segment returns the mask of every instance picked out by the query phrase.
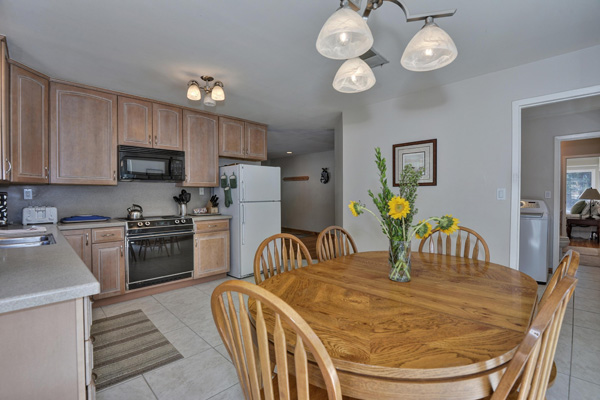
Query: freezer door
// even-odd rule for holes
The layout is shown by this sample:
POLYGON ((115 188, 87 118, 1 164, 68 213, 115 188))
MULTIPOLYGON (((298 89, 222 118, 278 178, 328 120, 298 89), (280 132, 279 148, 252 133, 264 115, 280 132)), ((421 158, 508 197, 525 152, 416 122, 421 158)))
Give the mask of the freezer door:
POLYGON ((250 165, 240 165, 240 175, 239 179, 240 201, 243 202, 266 201, 280 201, 281 197, 280 182, 281 176, 279 167, 270 167, 250 165))
POLYGON ((261 242, 268 237, 277 234, 281 233, 281 211, 279 202, 258 202, 256 203, 243 203, 240 205, 241 231, 241 240, 240 263, 241 277, 248 276, 253 274, 253 263, 255 254, 261 242))

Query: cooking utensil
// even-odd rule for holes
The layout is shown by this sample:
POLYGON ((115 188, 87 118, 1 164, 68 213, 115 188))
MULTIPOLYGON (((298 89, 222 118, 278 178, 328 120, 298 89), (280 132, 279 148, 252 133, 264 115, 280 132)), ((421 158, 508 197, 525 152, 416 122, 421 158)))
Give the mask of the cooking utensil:
POLYGON ((175 201, 176 202, 179 204, 181 204, 180 200, 177 196, 173 196, 173 198, 175 201))
POLYGON ((131 220, 143 219, 143 210, 141 206, 136 204, 133 204, 131 208, 127 208, 128 213, 128 217, 127 218, 131 220))
POLYGON ((186 204, 190 202, 191 198, 191 193, 185 193, 184 198, 186 204))

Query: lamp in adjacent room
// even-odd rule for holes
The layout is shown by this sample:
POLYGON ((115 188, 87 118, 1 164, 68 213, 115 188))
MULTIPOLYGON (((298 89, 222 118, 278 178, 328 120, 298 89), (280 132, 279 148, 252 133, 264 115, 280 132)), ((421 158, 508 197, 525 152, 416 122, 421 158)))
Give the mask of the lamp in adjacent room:
POLYGON ((579 199, 584 200, 590 200, 589 205, 589 214, 590 212, 588 219, 593 217, 592 216, 592 209, 593 201, 596 200, 600 200, 600 194, 597 189, 591 187, 587 189, 580 195, 579 199))

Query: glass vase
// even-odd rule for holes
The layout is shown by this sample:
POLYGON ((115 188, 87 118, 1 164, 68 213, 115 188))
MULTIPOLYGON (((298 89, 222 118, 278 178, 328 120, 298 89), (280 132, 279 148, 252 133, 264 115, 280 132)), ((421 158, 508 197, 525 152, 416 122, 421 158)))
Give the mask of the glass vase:
POLYGON ((398 282, 409 282, 411 279, 411 265, 410 261, 411 251, 411 241, 400 241, 390 240, 389 255, 389 260, 390 268, 389 279, 398 282))

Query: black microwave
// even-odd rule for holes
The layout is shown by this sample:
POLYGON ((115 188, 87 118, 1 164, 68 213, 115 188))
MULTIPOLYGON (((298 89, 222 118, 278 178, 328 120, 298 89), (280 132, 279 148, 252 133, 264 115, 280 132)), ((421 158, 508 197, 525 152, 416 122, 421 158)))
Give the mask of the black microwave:
POLYGON ((175 182, 181 182, 185 180, 185 153, 182 151, 167 150, 120 145, 118 148, 119 156, 119 181, 152 181, 175 182))

